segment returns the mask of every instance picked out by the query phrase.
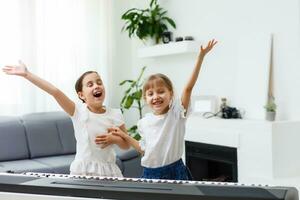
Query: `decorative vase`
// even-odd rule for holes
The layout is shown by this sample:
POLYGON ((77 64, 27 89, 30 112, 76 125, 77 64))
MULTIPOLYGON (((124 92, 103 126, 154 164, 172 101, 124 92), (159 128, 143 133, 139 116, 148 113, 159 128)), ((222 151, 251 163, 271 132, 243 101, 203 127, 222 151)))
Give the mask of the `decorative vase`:
POLYGON ((266 114, 266 120, 270 121, 274 121, 275 120, 276 112, 271 111, 267 111, 266 114))
POLYGON ((155 38, 148 38, 144 40, 144 44, 147 46, 152 46, 156 44, 155 38))

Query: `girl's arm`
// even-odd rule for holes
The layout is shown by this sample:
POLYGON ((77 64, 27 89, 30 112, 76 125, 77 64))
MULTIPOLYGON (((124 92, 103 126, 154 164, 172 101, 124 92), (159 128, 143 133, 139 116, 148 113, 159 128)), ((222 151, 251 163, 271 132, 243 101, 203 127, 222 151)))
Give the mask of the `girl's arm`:
POLYGON ((38 87, 54 97, 57 102, 62 108, 63 110, 71 116, 73 116, 75 109, 75 103, 71 100, 61 91, 53 85, 50 83, 42 79, 29 71, 23 62, 19 61, 19 65, 13 66, 6 66, 2 69, 6 74, 11 75, 15 75, 23 77, 38 87))
POLYGON ((199 54, 193 71, 191 76, 188 81, 188 82, 184 88, 181 98, 181 101, 184 108, 187 109, 189 104, 193 88, 197 80, 201 67, 203 60, 205 56, 214 46, 214 45, 218 42, 213 39, 214 40, 209 41, 206 47, 204 49, 202 45, 201 44, 201 49, 199 54))
POLYGON ((112 128, 109 130, 113 133, 111 134, 118 136, 122 138, 129 144, 133 147, 142 155, 144 154, 144 152, 141 148, 138 141, 133 138, 129 135, 128 135, 126 130, 125 132, 120 130, 121 129, 112 128))
MULTIPOLYGON (((130 145, 124 138, 117 136, 113 134, 114 137, 116 137, 115 145, 116 143, 120 148, 125 149, 129 149, 130 145)), ((124 124, 118 128, 120 131, 124 132, 124 134, 127 134, 127 131, 125 126, 124 124)))
POLYGON ((95 141, 95 143, 101 145, 101 148, 105 148, 110 145, 113 144, 115 144, 119 146, 120 148, 125 149, 129 149, 130 145, 125 139, 121 137, 116 134, 113 134, 114 130, 116 132, 121 132, 125 134, 127 134, 126 128, 124 124, 122 126, 118 127, 110 128, 108 129, 108 133, 99 135, 100 136, 96 136, 95 141))

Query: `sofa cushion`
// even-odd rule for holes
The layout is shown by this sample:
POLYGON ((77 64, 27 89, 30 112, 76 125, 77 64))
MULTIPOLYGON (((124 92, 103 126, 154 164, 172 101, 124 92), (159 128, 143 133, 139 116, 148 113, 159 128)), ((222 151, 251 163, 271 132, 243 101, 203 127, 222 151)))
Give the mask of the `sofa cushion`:
POLYGON ((56 123, 57 119, 56 111, 51 113, 36 113, 25 115, 22 118, 24 126, 25 126, 26 134, 28 140, 28 144, 31 158, 35 158, 39 157, 59 155, 63 153, 63 149, 58 130, 56 123))
POLYGON ((121 159, 120 160, 124 161, 129 160, 134 158, 139 157, 139 153, 133 148, 128 149, 130 150, 125 150, 118 147, 119 146, 114 145, 114 147, 117 157, 121 159))
POLYGON ((1 116, 0 119, 0 161, 5 161, 23 159, 29 158, 29 153, 26 136, 25 134, 25 130, 19 118, 15 117, 1 116))
POLYGON ((46 165, 29 159, 24 159, 26 160, 5 161, 0 163, 0 168, 1 172, 5 172, 12 171, 17 173, 26 172, 43 172, 54 173, 54 171, 49 168, 50 167, 46 165))
POLYGON ((140 178, 142 175, 143 169, 141 165, 141 156, 140 156, 133 159, 127 160, 122 162, 122 163, 124 166, 123 176, 125 177, 129 177, 140 178))
POLYGON ((68 155, 56 156, 46 157, 33 159, 33 160, 48 166, 53 170, 53 173, 65 174, 69 174, 70 172, 70 165, 74 159, 75 158, 75 154, 71 154, 73 155, 68 155))
POLYGON ((76 140, 74 135, 74 131, 73 124, 70 118, 67 114, 63 113, 61 113, 62 115, 60 120, 58 121, 57 122, 57 126, 59 133, 60 138, 62 143, 63 149, 63 153, 66 154, 72 154, 76 152, 76 140))
POLYGON ((116 161, 116 163, 121 171, 123 175, 124 169, 125 171, 123 163, 117 156, 116 161))

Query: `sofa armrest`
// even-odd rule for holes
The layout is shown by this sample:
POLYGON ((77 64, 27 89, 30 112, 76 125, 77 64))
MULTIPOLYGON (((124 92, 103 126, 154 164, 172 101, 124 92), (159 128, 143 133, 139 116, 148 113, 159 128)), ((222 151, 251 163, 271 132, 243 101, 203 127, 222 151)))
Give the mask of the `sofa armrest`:
POLYGON ((114 146, 117 157, 117 159, 120 159, 122 163, 123 169, 122 167, 122 172, 125 178, 126 177, 138 178, 141 177, 142 173, 141 158, 140 154, 133 148, 131 148, 127 150, 120 149, 117 145, 114 146))
POLYGON ((121 149, 117 146, 114 147, 117 157, 122 161, 130 160, 136 158, 140 156, 138 152, 133 148, 131 148, 127 150, 121 149))

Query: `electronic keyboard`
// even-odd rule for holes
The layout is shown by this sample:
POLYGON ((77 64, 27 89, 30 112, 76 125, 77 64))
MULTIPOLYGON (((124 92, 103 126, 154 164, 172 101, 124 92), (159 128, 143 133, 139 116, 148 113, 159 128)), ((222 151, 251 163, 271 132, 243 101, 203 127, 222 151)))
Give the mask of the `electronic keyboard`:
POLYGON ((60 196, 77 197, 104 199, 131 200, 208 200, 299 200, 297 188, 291 187, 285 187, 262 185, 244 184, 221 182, 188 181, 172 180, 167 180, 132 178, 109 177, 91 176, 77 176, 61 174, 39 173, 28 173, 21 174, 9 173, 0 173, 0 192, 34 194, 60 196))

